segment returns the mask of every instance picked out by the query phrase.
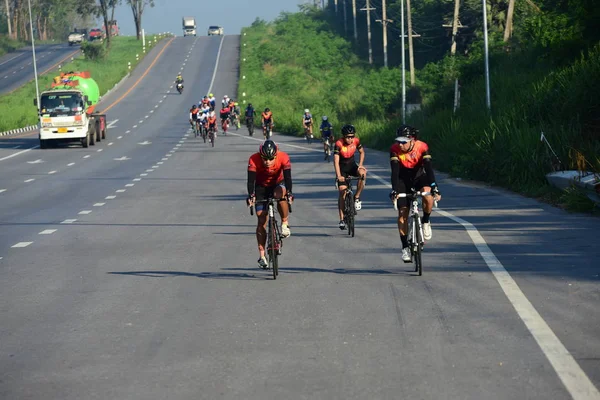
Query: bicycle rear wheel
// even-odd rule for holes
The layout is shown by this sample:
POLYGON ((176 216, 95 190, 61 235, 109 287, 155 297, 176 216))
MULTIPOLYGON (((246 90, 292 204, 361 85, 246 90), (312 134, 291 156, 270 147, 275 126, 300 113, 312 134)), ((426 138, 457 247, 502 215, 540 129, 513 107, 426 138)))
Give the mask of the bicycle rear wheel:
POLYGON ((413 228, 414 236, 413 234, 414 241, 412 245, 413 249, 413 253, 415 264, 415 270, 418 274, 418 276, 422 276, 422 248, 421 244, 422 242, 420 224, 418 220, 419 216, 417 214, 413 220, 413 228))
POLYGON ((271 267, 273 275, 273 280, 277 279, 278 273, 278 242, 277 233, 276 222, 274 218, 269 218, 269 235, 268 240, 269 244, 268 248, 269 258, 269 263, 271 267))
POLYGON ((354 238, 354 205, 351 192, 347 192, 345 199, 345 206, 344 215, 347 222, 348 235, 354 238))

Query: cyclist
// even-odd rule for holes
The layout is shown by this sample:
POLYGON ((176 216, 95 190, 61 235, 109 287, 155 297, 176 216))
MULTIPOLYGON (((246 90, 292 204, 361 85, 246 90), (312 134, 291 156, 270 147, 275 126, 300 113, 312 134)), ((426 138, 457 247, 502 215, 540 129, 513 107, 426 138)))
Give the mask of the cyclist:
MULTIPOLYGON (((429 240, 433 237, 430 220, 430 215, 432 211, 435 196, 436 200, 440 200, 441 196, 435 181, 435 177, 428 146, 425 142, 417 140, 418 130, 408 125, 402 125, 397 131, 395 141, 390 150, 391 180, 393 190, 390 194, 391 199, 396 199, 399 193, 410 193, 412 188, 420 191, 433 192, 434 196, 426 196, 422 198, 423 206, 423 215, 422 219, 424 240, 429 240)), ((411 262, 411 257, 407 236, 408 228, 407 223, 408 215, 409 199, 401 197, 398 201, 398 228, 402 244, 402 258, 404 262, 411 262)))
POLYGON ((210 101, 208 97, 209 96, 205 96, 201 99, 200 104, 201 108, 203 109, 207 107, 210 107, 210 101))
POLYGON ((336 142, 334 148, 334 165, 339 192, 338 205, 340 220, 339 227, 342 231, 346 228, 343 211, 345 198, 345 191, 346 187, 345 180, 346 176, 363 177, 358 182, 354 200, 356 211, 361 210, 362 204, 360 200, 360 196, 364 188, 367 169, 364 166, 365 152, 363 147, 356 135, 356 130, 354 126, 350 124, 346 124, 342 128, 341 132, 343 137, 336 142), (360 153, 359 162, 357 165, 354 156, 357 150, 360 153))
POLYGON ((210 130, 212 129, 214 133, 213 137, 216 137, 217 127, 217 121, 216 116, 214 111, 211 111, 207 118, 208 125, 208 129, 210 130))
POLYGON ((215 109, 216 100, 212 92, 208 96, 210 104, 211 111, 215 109))
POLYGON ((328 148, 331 148, 330 144, 333 142, 334 138, 333 132, 333 128, 331 124, 328 120, 328 116, 322 116, 322 122, 320 126, 320 130, 323 143, 324 147, 325 159, 326 161, 328 154, 328 148))
POLYGON ((201 108, 201 112, 205 114, 207 114, 211 112, 211 110, 210 105, 202 105, 201 108))
POLYGON ((268 265, 265 255, 266 233, 267 218, 266 205, 263 201, 271 197, 285 199, 278 203, 278 210, 281 217, 281 237, 288 238, 291 234, 288 222, 289 213, 288 202, 293 202, 292 189, 291 162, 287 153, 280 151, 272 140, 267 140, 259 147, 259 151, 249 158, 247 173, 247 186, 248 196, 247 201, 248 207, 256 203, 256 213, 258 220, 256 232, 259 254, 258 265, 265 270, 268 265))
POLYGON ((198 113, 198 118, 197 122, 198 126, 198 130, 201 134, 202 133, 204 128, 205 128, 207 119, 207 114, 206 114, 202 112, 198 113))
POLYGON ((309 109, 305 109, 304 112, 302 119, 304 129, 308 128, 309 129, 309 133, 312 139, 313 133, 313 119, 311 114, 310 113, 309 109))
POLYGON ((266 129, 267 125, 269 126, 272 131, 273 125, 273 115, 269 108, 265 108, 264 112, 262 112, 261 116, 261 120, 263 131, 263 133, 266 139, 266 129))
POLYGON ((181 83, 182 85, 184 81, 182 77, 181 73, 179 73, 176 78, 176 79, 175 83, 177 84, 181 83))
POLYGON ((222 108, 224 108, 228 106, 229 104, 230 99, 229 98, 227 95, 224 95, 222 102, 222 108))
POLYGON ((256 114, 256 112, 251 103, 249 103, 245 110, 245 117, 248 124, 248 119, 252 123, 256 114))
POLYGON ((224 133, 226 132, 225 125, 226 125, 230 115, 230 111, 229 107, 225 107, 220 110, 220 116, 222 128, 224 133))
POLYGON ((200 109, 194 104, 190 110, 189 119, 189 121, 193 129, 195 129, 196 120, 197 120, 199 113, 200 109))

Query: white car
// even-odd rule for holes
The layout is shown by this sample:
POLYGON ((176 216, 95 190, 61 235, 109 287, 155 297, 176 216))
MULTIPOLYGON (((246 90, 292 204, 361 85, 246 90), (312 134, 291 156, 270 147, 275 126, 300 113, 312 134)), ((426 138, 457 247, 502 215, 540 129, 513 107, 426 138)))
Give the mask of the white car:
POLYGON ((80 44, 85 40, 85 36, 83 33, 73 32, 69 34, 68 38, 68 42, 71 47, 74 44, 80 44))
POLYGON ((215 35, 224 35, 224 32, 223 27, 217 26, 209 26, 208 31, 208 36, 215 35))

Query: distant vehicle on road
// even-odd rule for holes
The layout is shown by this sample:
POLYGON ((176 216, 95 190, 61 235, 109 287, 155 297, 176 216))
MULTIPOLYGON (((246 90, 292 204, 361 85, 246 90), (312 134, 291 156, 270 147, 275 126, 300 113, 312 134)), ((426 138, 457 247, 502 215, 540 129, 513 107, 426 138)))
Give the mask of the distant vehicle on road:
POLYGON ((98 28, 93 28, 95 29, 91 29, 89 35, 89 41, 101 40, 104 38, 104 34, 102 30, 98 28))
POLYGON ((224 31, 223 27, 217 26, 209 26, 208 31, 208 36, 217 35, 224 35, 224 31))
POLYGON ((108 21, 109 30, 106 29, 106 26, 103 26, 103 30, 105 34, 105 38, 110 31, 110 35, 113 36, 119 36, 119 28, 117 22, 117 20, 112 20, 108 21))
POLYGON ((73 32, 69 34, 68 38, 68 42, 70 46, 74 45, 75 44, 81 44, 85 39, 85 35, 82 33, 77 32, 73 32))
POLYGON ((186 17, 183 17, 182 20, 183 33, 184 37, 187 36, 195 36, 197 35, 196 30, 196 25, 195 18, 190 16, 186 17))

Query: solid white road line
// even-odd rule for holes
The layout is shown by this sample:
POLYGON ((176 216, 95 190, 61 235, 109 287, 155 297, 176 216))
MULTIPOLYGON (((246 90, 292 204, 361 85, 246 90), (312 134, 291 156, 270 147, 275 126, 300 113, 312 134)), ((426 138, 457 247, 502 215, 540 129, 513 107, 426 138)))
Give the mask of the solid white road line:
MULTIPOLYGON (((467 221, 439 208, 433 210, 464 227, 475 246, 517 313, 540 347, 569 393, 574 400, 600 400, 600 393, 573 357, 520 289, 518 285, 491 250, 484 239, 475 226, 467 221)), ((373 173, 368 174, 391 190, 391 186, 386 180, 373 173)), ((321 150, 283 143, 279 143, 280 145, 320 152, 321 150)), ((248 139, 261 141, 263 140, 234 133, 232 135, 248 139)))
POLYGON ((222 47, 225 36, 222 36, 222 38, 219 47, 212 78, 210 86, 209 85, 208 93, 211 93, 218 68, 222 47))
POLYGON ((33 149, 39 148, 39 145, 37 145, 32 147, 21 151, 10 155, 2 158, 0 158, 0 161, 3 161, 25 153, 30 151, 33 149))

